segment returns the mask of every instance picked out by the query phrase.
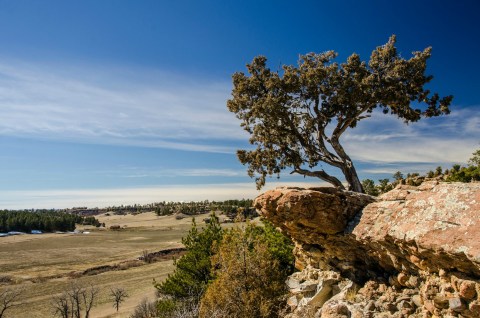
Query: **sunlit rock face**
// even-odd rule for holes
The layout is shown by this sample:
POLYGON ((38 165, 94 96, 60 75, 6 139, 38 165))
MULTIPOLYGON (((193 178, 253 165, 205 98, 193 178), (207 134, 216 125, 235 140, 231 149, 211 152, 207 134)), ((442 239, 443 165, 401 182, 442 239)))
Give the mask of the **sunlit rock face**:
POLYGON ((255 204, 260 213, 293 238, 295 245, 296 265, 301 272, 291 276, 289 283, 292 294, 289 301, 292 310, 291 317, 344 317, 431 317, 435 316, 470 317, 480 317, 480 183, 439 183, 435 181, 427 181, 417 187, 402 185, 376 199, 367 195, 327 188, 300 189, 296 188, 281 188, 264 193, 256 199, 255 204))

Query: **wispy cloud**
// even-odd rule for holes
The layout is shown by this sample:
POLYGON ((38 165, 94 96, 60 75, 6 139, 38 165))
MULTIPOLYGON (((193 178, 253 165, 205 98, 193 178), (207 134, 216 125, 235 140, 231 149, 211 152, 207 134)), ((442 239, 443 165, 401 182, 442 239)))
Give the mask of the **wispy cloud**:
POLYGON ((427 163, 437 164, 446 163, 466 163, 472 152, 480 146, 480 119, 478 113, 478 107, 471 107, 462 109, 453 109, 451 115, 435 118, 423 119, 418 122, 407 125, 393 116, 385 115, 375 112, 372 117, 363 121, 355 128, 346 133, 344 137, 345 147, 355 160, 382 165, 389 163, 406 163, 410 164, 427 163))
POLYGON ((234 152, 233 148, 221 145, 220 140, 237 140, 245 138, 234 115, 228 112, 225 105, 230 91, 229 83, 219 83, 211 81, 191 80, 170 74, 138 69, 132 70, 86 66, 67 67, 69 65, 30 65, 17 62, 0 63, 0 135, 18 136, 106 144, 128 145, 171 148, 197 151, 234 152))
MULTIPOLYGON (((153 147, 209 152, 232 153, 236 150, 235 144, 244 144, 248 137, 232 114, 227 111, 225 106, 231 87, 229 83, 182 77, 174 74, 142 69, 124 69, 88 65, 46 64, 26 64, 16 61, 9 61, 0 65, 0 135, 72 141, 88 143, 153 147)), ((341 138, 353 160, 374 163, 381 165, 391 162, 416 163, 465 163, 473 151, 480 146, 480 118, 477 106, 466 108, 452 107, 452 115, 427 119, 407 125, 393 116, 375 113, 341 138)), ((231 175, 237 172, 225 171, 184 171, 192 175, 231 175)))
POLYGON ((164 201, 180 201, 221 200, 247 198, 254 198, 259 195, 263 191, 281 186, 310 187, 317 187, 325 184, 321 182, 312 183, 298 182, 286 182, 278 183, 274 182, 268 183, 262 191, 257 191, 253 182, 249 183, 213 184, 189 185, 174 185, 158 187, 127 188, 119 189, 71 190, 45 190, 23 191, 5 191, 0 199, 0 209, 48 208, 66 208, 75 206, 104 207, 115 205, 128 204, 141 204, 164 201))
POLYGON ((181 176, 186 177, 233 177, 244 176, 245 174, 244 170, 222 169, 195 168, 191 169, 189 168, 165 169, 152 169, 138 168, 136 169, 127 169, 127 173, 125 173, 125 170, 120 169, 115 173, 123 173, 123 177, 130 178, 142 178, 173 177, 177 177, 181 176))

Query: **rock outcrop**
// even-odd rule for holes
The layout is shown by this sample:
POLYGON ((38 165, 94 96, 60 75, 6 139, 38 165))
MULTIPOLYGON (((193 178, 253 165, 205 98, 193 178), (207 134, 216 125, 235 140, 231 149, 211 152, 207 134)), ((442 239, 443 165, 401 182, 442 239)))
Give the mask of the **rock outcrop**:
POLYGON ((314 188, 308 189, 282 188, 266 192, 255 200, 255 205, 259 212, 294 239, 295 244, 296 264, 301 271, 292 275, 287 283, 292 294, 288 302, 292 310, 291 317, 480 317, 480 183, 441 183, 430 181, 417 186, 401 185, 378 198, 356 193, 341 191, 331 188, 314 188))

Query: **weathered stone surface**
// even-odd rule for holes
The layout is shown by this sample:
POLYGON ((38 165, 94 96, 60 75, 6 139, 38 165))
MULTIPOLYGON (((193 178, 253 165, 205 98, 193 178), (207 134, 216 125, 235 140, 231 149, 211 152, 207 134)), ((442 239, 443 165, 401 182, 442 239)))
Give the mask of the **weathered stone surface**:
POLYGON ((289 304, 294 311, 286 316, 290 318, 315 317, 480 317, 480 183, 439 183, 435 180, 425 182, 419 186, 402 185, 376 199, 369 196, 327 188, 300 189, 296 188, 283 188, 267 192, 256 199, 255 205, 260 212, 294 240, 297 267, 302 271, 292 275, 287 283, 295 297, 289 300, 289 304))
POLYGON ((318 268, 339 270, 344 275, 353 274, 348 278, 362 280, 377 276, 379 271, 413 273, 422 270, 432 272, 456 270, 480 278, 480 183, 440 183, 431 180, 417 187, 402 185, 383 195, 378 200, 366 195, 328 188, 299 189, 295 188, 281 188, 264 193, 256 199, 255 206, 261 214, 278 226, 296 241, 297 262, 302 268, 309 264, 318 268))
POLYGON ((365 278, 369 272, 360 267, 353 271, 351 262, 356 260, 363 261, 366 255, 366 251, 356 243, 354 235, 347 235, 343 234, 348 225, 362 209, 366 204, 376 201, 372 196, 357 193, 338 190, 334 188, 313 188, 309 189, 287 188, 280 188, 263 193, 255 201, 255 206, 262 215, 279 227, 296 241, 296 250, 297 254, 296 263, 297 268, 302 269, 310 265, 316 268, 327 269, 336 269, 346 274, 350 273, 352 278, 356 277, 360 279, 365 278))
POLYGON ((400 270, 406 268, 415 271, 412 265, 421 269, 437 272, 441 269, 454 269, 480 277, 480 183, 440 183, 433 181, 427 182, 418 187, 401 186, 381 196, 379 201, 368 205, 362 211, 361 219, 352 232, 359 241, 371 246, 369 253, 380 258, 382 267, 400 270))
POLYGON ((341 191, 334 188, 325 187, 321 188, 301 189, 297 188, 279 188, 275 190, 268 191, 255 199, 255 206, 263 215, 276 224, 281 224, 292 235, 296 233, 309 236, 313 235, 335 234, 343 232, 349 220, 367 204, 374 201, 372 197, 362 194, 351 192, 341 191))

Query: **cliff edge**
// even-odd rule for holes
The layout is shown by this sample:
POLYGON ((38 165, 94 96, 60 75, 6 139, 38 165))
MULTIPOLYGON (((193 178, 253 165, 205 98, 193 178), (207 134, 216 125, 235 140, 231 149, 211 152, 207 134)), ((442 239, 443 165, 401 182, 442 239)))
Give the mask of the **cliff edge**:
POLYGON ((480 183, 439 183, 435 181, 427 181, 417 187, 402 185, 377 198, 362 194, 337 190, 333 188, 280 188, 266 192, 255 200, 255 206, 260 213, 293 239, 295 243, 296 266, 301 271, 293 274, 287 282, 291 293, 289 304, 291 311, 289 317, 480 317, 480 183))

